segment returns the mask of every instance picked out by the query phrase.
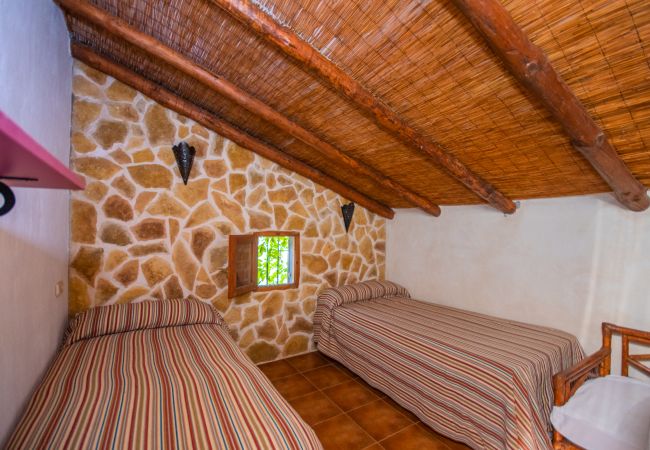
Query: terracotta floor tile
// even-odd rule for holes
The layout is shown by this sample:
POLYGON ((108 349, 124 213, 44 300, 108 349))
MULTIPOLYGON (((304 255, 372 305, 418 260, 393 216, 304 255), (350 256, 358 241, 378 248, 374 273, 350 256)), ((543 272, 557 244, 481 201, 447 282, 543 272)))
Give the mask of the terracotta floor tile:
POLYGON ((349 369, 336 361, 335 360, 332 364, 344 373, 352 378, 359 378, 359 376, 354 372, 349 369))
POLYGON ((281 395, 287 400, 304 395, 317 390, 316 387, 300 374, 295 374, 289 376, 272 380, 272 382, 281 395))
POLYGON ((341 384, 328 388, 323 391, 330 398, 342 409, 346 411, 359 407, 365 404, 378 399, 379 397, 356 380, 351 380, 341 384))
POLYGON ((288 401, 291 405, 310 426, 331 418, 337 415, 341 414, 341 410, 326 395, 319 391, 316 391, 309 394, 288 401))
POLYGON ((385 397, 385 401, 386 401, 392 406, 412 421, 417 422, 421 420, 414 414, 410 411, 406 409, 390 398, 389 397, 385 397))
POLYGON ((450 450, 444 441, 440 440, 436 434, 421 424, 414 424, 380 442, 383 447, 387 450, 450 450))
POLYGON ((384 400, 377 400, 347 413, 369 434, 375 439, 379 441, 413 424, 413 422, 384 400))
POLYGON ((327 365, 331 363, 331 360, 322 355, 318 352, 312 352, 306 354, 300 355, 286 359, 285 361, 298 371, 303 372, 327 365))
POLYGON ((366 447, 362 450, 384 450, 382 446, 379 443, 375 443, 368 447, 366 447))
POLYGON ((264 364, 258 366, 261 371, 271 380, 278 378, 284 377, 298 372, 289 364, 284 359, 264 364))
POLYGON ((369 446, 374 443, 373 439, 353 420, 348 416, 344 414, 339 415, 316 425, 313 428, 320 440, 325 450, 359 450, 369 446))
POLYGON ((351 378, 338 369, 333 366, 328 365, 309 371, 303 373, 304 376, 317 387, 320 389, 324 389, 350 380, 351 378))

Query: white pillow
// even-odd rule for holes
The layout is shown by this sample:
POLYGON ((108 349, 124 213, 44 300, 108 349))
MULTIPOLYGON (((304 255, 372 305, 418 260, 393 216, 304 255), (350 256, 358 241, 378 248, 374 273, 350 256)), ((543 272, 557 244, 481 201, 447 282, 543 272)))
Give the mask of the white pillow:
POLYGON ((572 442, 589 450, 650 450, 650 384, 642 381, 620 376, 606 376, 587 381, 564 406, 554 407, 551 416, 551 421, 556 430, 572 442))

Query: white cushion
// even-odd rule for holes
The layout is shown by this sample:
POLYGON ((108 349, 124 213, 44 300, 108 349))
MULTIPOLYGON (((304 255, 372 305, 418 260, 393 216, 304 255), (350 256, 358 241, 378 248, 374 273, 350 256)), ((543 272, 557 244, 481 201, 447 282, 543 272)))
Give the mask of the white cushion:
POLYGON ((554 407, 551 416, 551 421, 556 430, 572 442, 589 450, 650 450, 650 383, 620 376, 606 376, 587 381, 564 406, 554 407))

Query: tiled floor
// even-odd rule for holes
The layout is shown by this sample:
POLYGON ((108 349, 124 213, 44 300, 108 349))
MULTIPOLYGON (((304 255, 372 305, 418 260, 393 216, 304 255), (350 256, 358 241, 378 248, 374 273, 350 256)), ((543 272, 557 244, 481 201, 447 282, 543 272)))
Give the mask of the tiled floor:
POLYGON ((266 374, 279 391, 316 432, 326 450, 334 449, 349 450, 374 449, 401 450, 450 450, 469 449, 465 445, 455 442, 436 433, 425 425, 415 416, 398 405, 379 391, 373 388, 337 362, 329 359, 316 352, 261 365, 260 369, 266 374))

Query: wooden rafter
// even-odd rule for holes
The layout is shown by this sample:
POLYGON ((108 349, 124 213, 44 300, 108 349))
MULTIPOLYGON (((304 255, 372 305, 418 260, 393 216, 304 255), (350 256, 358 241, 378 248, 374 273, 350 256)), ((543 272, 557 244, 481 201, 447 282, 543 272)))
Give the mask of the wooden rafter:
POLYGON ((73 56, 91 67, 109 75, 143 93, 165 107, 187 117, 259 155, 272 161, 285 168, 301 175, 329 189, 377 214, 390 219, 394 216, 393 210, 316 169, 270 145, 253 137, 213 114, 183 99, 166 89, 126 68, 104 57, 97 54, 87 47, 76 44, 72 44, 72 51, 73 56))
POLYGON ((612 189, 619 202, 634 211, 642 211, 650 207, 650 200, 646 193, 647 189, 635 178, 584 106, 549 61, 544 51, 532 43, 524 31, 518 26, 499 0, 451 0, 471 22, 517 80, 544 105, 551 114, 556 118, 570 138, 574 148, 582 154, 612 189))
POLYGON ((209 72, 190 59, 170 48, 156 39, 131 27, 128 23, 84 1, 66 0, 55 0, 68 13, 92 24, 135 46, 148 54, 161 60, 238 104, 244 108, 305 143, 341 166, 354 172, 370 178, 379 185, 389 190, 436 217, 440 214, 439 206, 381 173, 369 165, 346 154, 332 145, 251 95, 222 77, 209 72))
POLYGON ((513 213, 516 209, 514 202, 504 195, 488 182, 473 172, 454 156, 449 153, 438 144, 428 139, 408 124, 384 102, 290 30, 279 24, 248 0, 210 0, 215 4, 252 29, 287 55, 298 61, 317 77, 329 83, 334 89, 372 117, 377 124, 395 135, 408 145, 431 158, 451 175, 480 197, 496 208, 506 213, 513 213))

